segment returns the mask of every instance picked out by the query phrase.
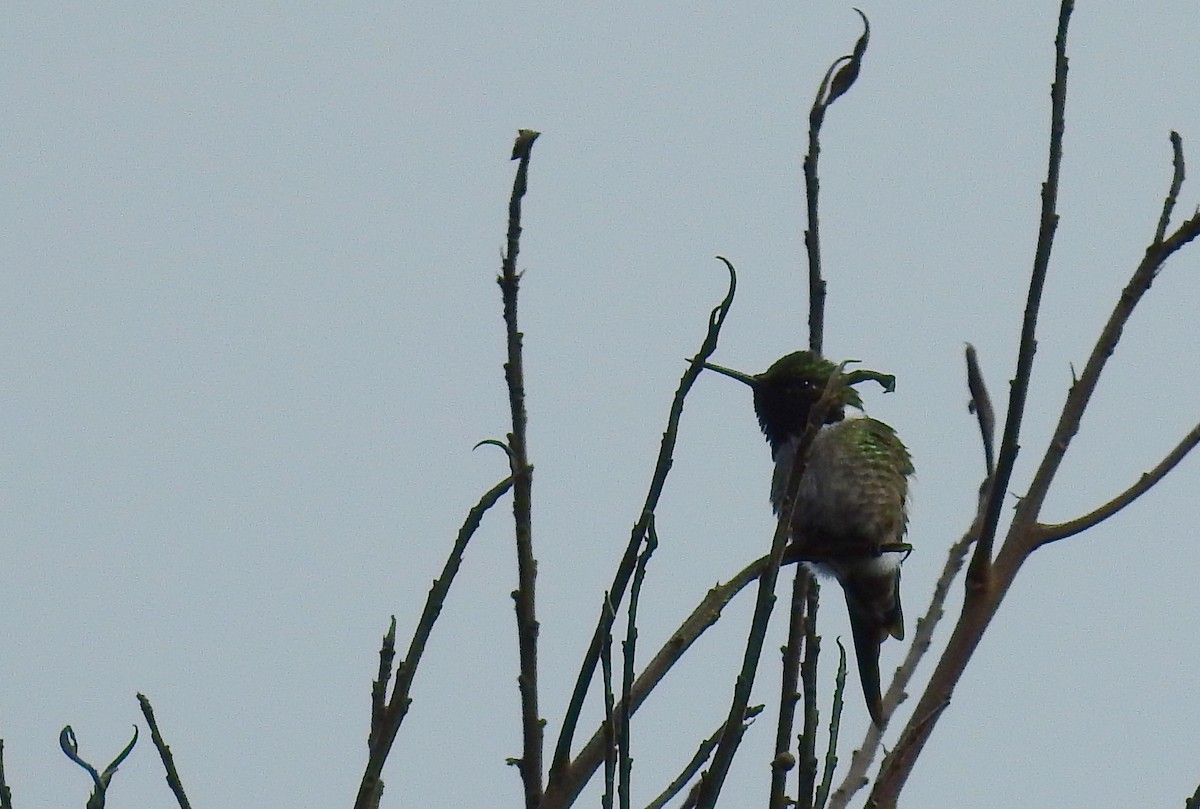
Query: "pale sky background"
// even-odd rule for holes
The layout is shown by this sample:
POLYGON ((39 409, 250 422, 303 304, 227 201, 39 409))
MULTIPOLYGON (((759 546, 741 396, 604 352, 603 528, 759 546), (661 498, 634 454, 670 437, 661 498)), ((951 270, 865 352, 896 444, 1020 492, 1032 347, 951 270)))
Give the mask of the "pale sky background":
MULTIPOLYGON (((735 262, 741 286, 715 359, 752 372, 806 342, 800 170, 809 104, 822 72, 861 32, 849 2, 782 3, 482 4, 9 3, 0 45, 0 723, 8 781, 18 808, 83 806, 91 783, 57 748, 60 728, 73 725, 84 756, 103 767, 141 722, 135 692, 151 697, 194 807, 351 806, 365 761, 369 688, 390 614, 406 640, 466 510, 506 472, 500 452, 471 446, 508 431, 499 294, 496 287, 517 128, 537 128, 521 256, 543 668, 543 710, 551 742, 604 590, 643 499, 672 393, 727 279, 715 253, 735 262)), ((898 375, 897 393, 867 392, 868 411, 893 424, 911 447, 918 470, 904 590, 910 629, 972 508, 983 464, 963 378, 963 341, 976 343, 1001 411, 1012 371, 1044 175, 1056 3, 863 3, 873 33, 859 85, 832 109, 824 131, 822 225, 830 288, 826 352, 898 375)), ((1096 530, 1039 552, 1018 578, 905 791, 908 806, 1179 806, 1200 780, 1195 528, 1200 459, 1190 458, 1150 495, 1096 530)), ((1075 11, 1059 237, 1045 296, 1034 387, 1013 492, 1024 492, 1070 383, 1151 235, 1170 179, 1169 130, 1182 133, 1191 167, 1175 223, 1200 203, 1200 9, 1193 0, 1084 3, 1075 11)), ((519 806, 520 778, 503 760, 519 754, 510 500, 504 499, 477 534, 416 681, 413 708, 386 769, 385 806, 519 806)), ((761 553, 770 541, 769 455, 741 386, 706 375, 688 399, 641 610, 644 661, 709 588, 761 553)), ((1198 418, 1200 244, 1172 259, 1129 326, 1044 512, 1050 521, 1078 517, 1124 489, 1175 445, 1198 418)), ((635 803, 656 795, 726 712, 752 601, 743 595, 634 720, 635 803)), ((783 610, 778 611, 755 697, 769 712, 748 734, 722 806, 765 806, 783 610)), ((148 733, 114 780, 109 807, 174 807, 148 733)), ((841 749, 846 762, 867 721, 853 673, 841 749)), ((827 669, 846 620, 833 589, 822 610, 827 669)), ((887 643, 883 666, 894 667, 904 647, 887 643)))

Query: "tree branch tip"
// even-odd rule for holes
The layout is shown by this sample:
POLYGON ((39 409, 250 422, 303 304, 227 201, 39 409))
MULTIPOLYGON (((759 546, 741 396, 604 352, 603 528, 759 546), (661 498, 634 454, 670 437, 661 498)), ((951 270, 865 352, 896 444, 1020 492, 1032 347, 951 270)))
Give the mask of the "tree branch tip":
POLYGON ((514 142, 511 159, 516 160, 520 159, 524 160, 529 158, 534 141, 538 138, 541 133, 537 131, 529 129, 520 129, 517 137, 514 142))

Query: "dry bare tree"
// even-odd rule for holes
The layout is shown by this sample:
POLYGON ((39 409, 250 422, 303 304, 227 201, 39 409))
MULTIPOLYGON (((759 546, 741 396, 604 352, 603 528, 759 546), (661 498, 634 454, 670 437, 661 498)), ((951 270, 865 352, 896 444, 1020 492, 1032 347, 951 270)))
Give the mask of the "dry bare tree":
MULTIPOLYGON (((533 467, 527 451, 522 334, 517 326, 521 213, 536 132, 522 129, 512 149, 517 168, 509 205, 507 243, 499 277, 507 346, 505 374, 513 426, 505 439, 483 441, 506 452, 511 473, 481 496, 464 521, 402 657, 397 661, 395 618, 384 637, 371 699, 368 759, 354 806, 358 809, 381 807, 384 765, 411 705, 413 678, 471 538, 487 512, 511 491, 518 576, 514 599, 517 629, 523 753, 514 763, 520 772, 526 809, 558 809, 573 805, 596 772, 604 771, 604 806, 630 807, 630 718, 739 591, 756 584, 755 609, 726 718, 697 748, 683 771, 664 779, 663 792, 647 806, 660 808, 680 795, 684 806, 714 807, 748 722, 764 710, 749 703, 781 571, 792 572, 787 639, 777 705, 769 807, 845 807, 874 778, 864 806, 893 807, 989 624, 1025 562, 1046 544, 1074 537, 1117 513, 1161 481, 1200 441, 1199 423, 1152 469, 1093 511, 1060 523, 1043 523, 1040 511, 1106 365, 1132 313, 1170 257, 1200 235, 1200 211, 1172 228, 1173 214, 1184 183, 1184 145, 1178 133, 1170 133, 1173 171, 1151 238, 1097 339, 1082 373, 1072 383, 1052 437, 1010 520, 1002 526, 1002 503, 1011 490, 1036 351, 1038 318, 1055 235, 1068 74, 1067 37, 1074 2, 1062 0, 1056 33, 1047 170, 1041 194, 1040 229, 998 450, 994 446, 996 415, 973 348, 966 350, 966 379, 982 440, 984 465, 977 511, 950 550, 941 576, 883 701, 888 716, 910 691, 917 662, 932 649, 933 630, 943 614, 945 600, 966 563, 963 608, 894 748, 876 766, 881 730, 872 725, 833 789, 845 660, 842 652, 823 767, 818 758, 817 657, 821 648, 814 621, 820 588, 803 565, 785 566, 786 518, 780 518, 769 552, 709 591, 640 672, 636 670, 638 599, 647 563, 658 545, 654 517, 670 470, 685 399, 716 347, 736 292, 735 266, 722 257, 729 274, 728 294, 712 309, 700 347, 687 366, 672 401, 649 489, 606 592, 563 716, 556 718, 557 738, 548 748, 539 704, 536 575, 531 515, 533 467), (597 684, 604 693, 605 718, 581 745, 576 745, 584 699, 597 684), (613 637, 621 638, 622 655, 615 660, 613 637), (795 780, 789 796, 788 775, 794 770, 795 780), (798 708, 802 731, 795 733, 798 708)), ((808 153, 804 162, 810 349, 821 352, 826 289, 821 267, 818 166, 821 127, 828 110, 856 82, 869 42, 869 23, 863 15, 864 31, 850 53, 834 61, 822 80, 810 111, 808 153)), ((88 806, 103 806, 105 787, 133 743, 101 774, 80 757, 69 726, 62 733, 63 751, 92 775, 96 787, 88 806)), ((183 786, 147 698, 138 696, 179 806, 188 808, 183 786)), ((11 808, 0 742, 0 809, 11 808)), ((1187 805, 1200 808, 1200 789, 1187 805)))

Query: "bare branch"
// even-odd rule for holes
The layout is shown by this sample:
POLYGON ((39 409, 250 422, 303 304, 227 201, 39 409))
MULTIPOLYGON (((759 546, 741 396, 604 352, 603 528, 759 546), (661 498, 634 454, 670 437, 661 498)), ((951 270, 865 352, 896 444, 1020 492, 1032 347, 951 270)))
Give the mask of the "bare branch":
POLYGON ((617 739, 619 754, 619 809, 630 809, 632 758, 630 734, 632 694, 635 677, 638 605, 649 559, 658 547, 658 538, 654 519, 652 514, 648 524, 648 534, 644 550, 639 556, 631 587, 627 618, 626 638, 623 644, 623 674, 621 704, 622 708, 617 739))
POLYGON ((380 651, 380 661, 377 679, 372 683, 371 698, 371 723, 368 743, 369 747, 373 747, 383 726, 386 713, 386 690, 392 674, 392 670, 395 654, 396 620, 393 614, 390 623, 389 628, 382 641, 380 651))
POLYGON ((820 587, 814 576, 810 584, 805 607, 809 617, 805 631, 804 646, 805 654, 801 669, 801 677, 803 685, 804 725, 799 741, 798 757, 799 761, 796 807, 813 807, 817 768, 816 749, 816 738, 819 722, 817 678, 821 639, 816 632, 819 605, 820 587))
POLYGON ((864 29, 851 54, 840 57, 830 66, 820 84, 809 113, 808 149, 803 165, 805 183, 807 224, 804 236, 809 268, 809 344, 812 351, 821 355, 823 344, 824 305, 826 294, 826 285, 821 274, 819 223, 819 182, 817 169, 820 151, 820 132, 826 112, 830 105, 851 87, 858 76, 869 40, 869 21, 864 13, 855 9, 864 22, 864 29))
MULTIPOLYGON (((601 800, 601 809, 613 809, 618 753, 615 715, 614 710, 614 696, 612 688, 612 674, 611 631, 603 639, 600 662, 605 719, 603 726, 605 741, 604 768, 604 789, 601 800)), ((607 592, 605 598, 605 611, 610 619, 608 623, 610 627, 615 619, 611 602, 607 592)))
MULTIPOLYGON (((680 773, 663 792, 647 805, 646 809, 662 809, 674 796, 678 794, 703 765, 717 745, 724 730, 723 724, 702 743, 693 757, 680 773)), ((744 721, 748 722, 754 719, 762 710, 762 706, 757 706, 748 710, 744 721)), ((691 802, 694 806, 694 797, 691 802)))
POLYGON ((378 730, 373 727, 370 735, 369 756, 355 804, 355 809, 370 809, 377 806, 382 789, 381 773, 395 738, 411 703, 410 693, 413 680, 427 642, 459 568, 468 543, 480 525, 483 515, 513 486, 510 476, 499 483, 483 495, 466 517, 440 575, 433 583, 407 651, 406 658, 399 663, 390 700, 378 730))
POLYGON ((1175 205, 1185 177, 1185 169, 1181 135, 1172 130, 1170 137, 1173 154, 1173 175, 1171 184, 1165 199, 1163 208, 1155 235, 1153 243, 1160 244, 1164 239, 1171 215, 1175 205))
POLYGON ((165 742, 159 730, 150 701, 142 694, 138 692, 137 697, 142 712, 150 729, 152 741, 160 756, 166 773, 166 780, 179 805, 180 809, 191 809, 169 747, 165 742))
MULTIPOLYGON (((768 557, 762 557, 749 564, 725 584, 720 584, 708 591, 700 603, 660 649, 631 687, 628 707, 622 704, 615 707, 614 713, 620 723, 620 717, 635 714, 646 698, 697 639, 720 618, 723 608, 744 588, 760 576, 768 561, 768 557)), ((543 809, 560 809, 571 805, 603 761, 604 749, 604 726, 597 729, 572 762, 560 769, 561 775, 552 781, 546 792, 543 809)))
MULTIPOLYGON (((634 571, 640 550, 672 464, 672 457, 685 398, 701 372, 703 364, 716 349, 721 328, 732 304, 736 290, 736 271, 728 260, 718 257, 725 265, 731 277, 725 298, 710 312, 707 332, 699 352, 691 361, 681 380, 674 396, 648 493, 640 515, 633 527, 630 538, 609 590, 614 605, 619 605, 634 571)), ((576 777, 565 772, 570 763, 570 750, 584 701, 598 662, 602 638, 609 629, 602 614, 579 670, 555 748, 546 791, 548 802, 543 808, 568 805, 563 802, 577 785, 576 777)))
POLYGON ((507 349, 507 360, 504 367, 512 418, 512 431, 508 437, 513 485, 513 506, 518 575, 517 589, 513 593, 518 637, 519 669, 518 683, 521 700, 523 751, 518 764, 524 787, 526 809, 537 809, 542 795, 543 724, 538 709, 538 689, 537 642, 539 627, 536 617, 536 583, 537 565, 532 546, 531 507, 532 468, 528 459, 522 349, 522 335, 518 327, 518 296, 520 276, 516 268, 521 230, 521 203, 527 188, 527 177, 532 145, 540 133, 530 130, 521 130, 514 144, 512 159, 519 161, 509 205, 507 247, 498 281, 502 292, 507 349))
POLYGON ((1039 526, 1038 547, 1081 533, 1112 516, 1130 504, 1160 481, 1193 449, 1200 443, 1200 424, 1197 424, 1165 458, 1149 472, 1143 474, 1137 482, 1112 500, 1088 514, 1071 521, 1058 524, 1047 524, 1039 526))
POLYGON ((807 568, 797 564, 793 584, 787 644, 782 649, 782 668, 779 713, 776 731, 775 748, 771 766, 772 773, 768 806, 772 809, 785 809, 786 774, 795 766, 795 756, 790 753, 796 705, 799 699, 800 656, 803 648, 808 616, 805 604, 810 583, 815 584, 807 568))
POLYGON ((986 587, 989 579, 993 545, 1002 506, 1007 493, 1019 447, 1020 430, 1036 351, 1036 326, 1055 233, 1059 217, 1056 210, 1064 128, 1068 65, 1066 49, 1069 20, 1074 6, 1073 0, 1063 0, 1060 10, 1056 40, 1056 59, 1055 76, 1051 91, 1051 124, 1047 178, 1042 187, 1042 203, 1037 245, 1021 332, 1016 376, 1011 385, 1008 409, 994 483, 991 487, 981 532, 967 575, 968 587, 986 587))
MULTIPOLYGON (((839 653, 839 664, 835 680, 835 686, 832 703, 828 742, 825 757, 825 764, 822 779, 815 796, 813 804, 816 809, 825 809, 838 759, 836 754, 843 706, 847 669, 847 658, 845 648, 839 638, 837 642, 839 653)), ((875 728, 874 722, 870 727, 875 728)))
MULTIPOLYGON (((1200 235, 1200 213, 1196 213, 1164 240, 1151 243, 1115 305, 1095 344, 1079 379, 1071 388, 1052 439, 1019 510, 1028 515, 1029 520, 1035 520, 1064 456, 1079 428, 1082 418, 1109 358, 1114 354, 1125 327, 1138 303, 1149 289, 1168 258, 1200 235)), ((1175 167, 1164 210, 1170 208, 1170 200, 1176 192, 1175 183, 1183 174, 1182 146, 1180 141, 1175 154, 1175 167)), ((1042 543, 1039 532, 1033 530, 1023 537, 1025 541, 1024 552, 1029 553, 1042 543)))

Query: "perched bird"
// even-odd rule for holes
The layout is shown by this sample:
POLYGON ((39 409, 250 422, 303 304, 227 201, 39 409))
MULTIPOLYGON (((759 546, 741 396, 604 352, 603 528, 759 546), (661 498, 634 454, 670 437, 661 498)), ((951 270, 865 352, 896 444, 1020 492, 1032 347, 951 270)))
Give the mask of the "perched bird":
POLYGON ((790 472, 812 412, 829 387, 824 418, 811 444, 792 513, 786 558, 803 560, 818 571, 835 577, 844 591, 862 686, 870 714, 877 727, 883 725, 879 661, 881 644, 889 635, 903 640, 904 630, 899 591, 901 561, 912 548, 902 542, 907 523, 908 478, 914 471, 909 453, 891 426, 865 416, 846 418, 846 406, 862 409, 861 397, 851 385, 871 379, 891 388, 892 378, 866 370, 847 373, 831 386, 839 367, 807 350, 783 356, 763 373, 752 376, 706 362, 705 367, 750 385, 760 426, 770 445, 775 466, 770 499, 778 516, 783 508, 790 472))

